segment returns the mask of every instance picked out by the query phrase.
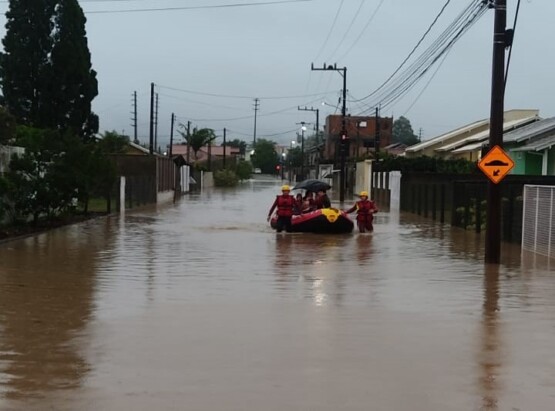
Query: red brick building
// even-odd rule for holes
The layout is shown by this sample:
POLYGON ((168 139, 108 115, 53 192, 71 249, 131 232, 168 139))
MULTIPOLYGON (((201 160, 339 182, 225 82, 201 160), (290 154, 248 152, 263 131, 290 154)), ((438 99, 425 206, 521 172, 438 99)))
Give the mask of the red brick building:
MULTIPOLYGON (((373 153, 374 149, 373 145, 375 140, 376 134, 376 117, 362 116, 346 116, 345 120, 347 132, 350 142, 349 153, 348 158, 355 158, 365 156, 367 152, 373 153), (365 147, 365 142, 370 142, 373 146, 369 148, 365 147)), ((326 118, 325 131, 325 142, 323 158, 329 160, 334 160, 342 129, 342 115, 330 115, 326 118)), ((389 117, 379 117, 379 129, 380 140, 379 145, 381 149, 391 144, 393 118, 389 117)))

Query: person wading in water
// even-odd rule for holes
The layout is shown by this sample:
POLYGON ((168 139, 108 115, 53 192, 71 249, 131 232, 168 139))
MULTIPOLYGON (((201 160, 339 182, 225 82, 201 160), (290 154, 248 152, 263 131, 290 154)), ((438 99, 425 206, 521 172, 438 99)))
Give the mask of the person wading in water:
POLYGON ((360 233, 371 232, 373 231, 373 216, 378 210, 378 209, 374 202, 368 199, 368 192, 364 191, 361 191, 359 196, 360 200, 355 203, 354 206, 345 211, 345 213, 350 213, 356 210, 357 211, 357 215, 356 219, 358 228, 360 233))
POLYGON ((295 198, 289 195, 290 193, 290 187, 287 185, 283 185, 281 189, 283 194, 277 196, 268 214, 267 221, 269 221, 273 212, 277 206, 277 214, 276 231, 279 232, 283 231, 284 228, 286 232, 291 232, 291 221, 293 213, 293 210, 296 204, 295 198))

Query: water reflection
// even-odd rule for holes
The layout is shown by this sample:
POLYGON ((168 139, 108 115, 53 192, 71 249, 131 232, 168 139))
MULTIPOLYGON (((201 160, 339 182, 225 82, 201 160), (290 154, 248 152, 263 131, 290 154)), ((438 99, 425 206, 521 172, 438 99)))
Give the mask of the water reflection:
POLYGON ((500 328, 499 313, 499 283, 500 269, 499 265, 491 264, 487 264, 484 270, 484 297, 481 327, 481 341, 478 361, 481 373, 479 380, 479 385, 482 390, 482 405, 481 410, 488 411, 498 410, 498 398, 500 387, 500 383, 499 378, 502 365, 500 328))
POLYGON ((95 253, 99 248, 109 244, 112 227, 107 219, 104 224, 93 230, 88 223, 61 229, 34 237, 6 244, 0 248, 0 366, 0 395, 10 399, 27 399, 33 397, 42 397, 51 392, 80 386, 91 365, 82 357, 79 343, 80 335, 92 315, 95 276, 95 253))

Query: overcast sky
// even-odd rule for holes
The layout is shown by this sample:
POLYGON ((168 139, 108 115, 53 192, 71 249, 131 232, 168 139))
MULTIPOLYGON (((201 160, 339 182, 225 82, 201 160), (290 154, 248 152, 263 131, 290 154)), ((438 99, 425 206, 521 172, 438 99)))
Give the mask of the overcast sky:
MULTIPOLYGON (((86 26, 93 67, 98 72, 99 94, 93 102, 93 109, 100 117, 100 131, 115 130, 133 136, 131 124, 132 92, 138 93, 138 134, 141 141, 148 141, 150 83, 154 81, 159 97, 159 120, 158 139, 163 144, 169 141, 171 112, 175 113, 180 123, 191 121, 193 126, 214 128, 220 136, 225 126, 229 137, 251 142, 254 125, 253 98, 260 97, 257 136, 286 144, 294 137, 301 121, 315 123, 316 113, 296 110, 298 105, 319 108, 321 126, 326 115, 334 113, 343 83, 340 73, 332 71, 310 71, 311 62, 320 68, 324 62, 347 68, 348 114, 357 115, 377 103, 368 99, 369 107, 353 101, 368 95, 389 77, 410 52, 448 0, 316 0, 240 7, 198 8, 193 7, 267 2, 272 0, 80 0, 88 20, 86 26), (170 9, 157 11, 114 12, 131 9, 170 9)), ((382 116, 408 116, 416 133, 421 129, 425 139, 475 120, 489 117, 493 20, 494 12, 490 9, 453 47, 444 60, 440 59, 408 93, 381 112, 382 116)), ((555 0, 522 0, 508 79, 505 108, 537 108, 543 117, 555 116, 554 33, 555 0)), ((452 0, 409 64, 425 50, 457 16, 474 1, 452 0)), ((512 27, 517 0, 508 0, 508 27, 512 27)), ((0 12, 5 13, 9 4, 0 0, 0 12)), ((4 36, 5 17, 1 16, 0 36, 4 36)))

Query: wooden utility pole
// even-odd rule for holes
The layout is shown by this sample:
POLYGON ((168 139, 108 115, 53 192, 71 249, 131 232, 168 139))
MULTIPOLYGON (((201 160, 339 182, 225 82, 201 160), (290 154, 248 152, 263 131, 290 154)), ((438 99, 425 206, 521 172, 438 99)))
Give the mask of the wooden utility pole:
MULTIPOLYGON (((504 83, 505 49, 507 45, 506 38, 506 0, 496 0, 494 3, 495 11, 493 45, 492 74, 491 102, 490 121, 490 129, 489 144, 491 149, 496 145, 502 148, 503 144, 504 87, 504 83)), ((501 224, 501 185, 488 181, 487 209, 486 235, 485 254, 485 262, 497 264, 500 262, 501 224)))
POLYGON ((255 113, 254 120, 254 124, 253 143, 253 149, 256 144, 257 128, 257 113, 259 109, 260 105, 260 101, 259 98, 255 98, 254 101, 254 109, 255 113))
POLYGON ((187 164, 191 163, 190 162, 190 153, 191 149, 190 142, 190 130, 191 122, 189 121, 187 121, 187 159, 187 164))
POLYGON ((157 141, 158 133, 158 128, 159 108, 159 96, 157 92, 155 95, 155 115, 154 128, 155 126, 154 133, 154 149, 159 152, 158 147, 158 139, 157 141))

